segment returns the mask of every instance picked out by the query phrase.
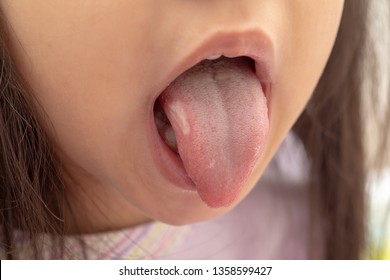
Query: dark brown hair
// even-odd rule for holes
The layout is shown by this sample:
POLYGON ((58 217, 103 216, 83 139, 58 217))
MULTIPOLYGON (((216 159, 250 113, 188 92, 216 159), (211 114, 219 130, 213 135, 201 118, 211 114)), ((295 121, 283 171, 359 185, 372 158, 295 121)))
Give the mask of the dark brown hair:
MULTIPOLYGON (((341 24, 335 45, 325 70, 310 101, 294 127, 295 131, 303 142, 311 163, 311 195, 313 228, 323 230, 324 253, 323 257, 331 259, 356 259, 360 257, 365 245, 365 200, 364 196, 366 181, 365 155, 362 114, 362 88, 363 72, 365 79, 377 77, 375 71, 375 62, 370 71, 364 70, 364 57, 367 57, 367 5, 369 1, 361 0, 346 0, 341 24)), ((51 145, 45 127, 50 124, 44 123, 40 117, 43 113, 34 97, 31 90, 18 72, 12 59, 6 20, 0 15, 0 186, 0 246, 7 254, 7 258, 19 258, 14 246, 15 231, 25 231, 34 249, 33 258, 44 258, 36 238, 41 233, 49 233, 53 238, 52 243, 60 240, 64 233, 63 212, 67 205, 65 188, 51 149, 51 145)), ((382 146, 386 143, 388 123, 380 123, 384 132, 382 146)), ((376 94, 374 90, 369 93, 375 99, 376 94)), ((375 57, 371 54, 368 60, 375 61, 375 57)))
POLYGON ((37 117, 39 108, 38 104, 16 69, 11 58, 9 39, 6 27, 6 22, 2 14, 0 14, 1 19, 0 38, 0 176, 0 200, 1 246, 6 250, 7 258, 11 259, 17 256, 14 247, 15 230, 22 230, 26 238, 31 239, 34 259, 42 257, 36 242, 34 242, 37 233, 50 233, 61 234, 62 222, 61 214, 64 196, 64 189, 50 150, 50 145, 45 134, 44 125, 37 117))
POLYGON ((364 111, 363 102, 370 102, 372 106, 377 106, 381 99, 378 94, 389 94, 389 92, 381 93, 373 86, 378 84, 377 57, 370 42, 367 22, 370 1, 360 1, 352 0, 346 1, 340 26, 335 44, 328 62, 322 76, 310 101, 295 125, 294 129, 302 140, 311 163, 311 202, 313 226, 317 220, 323 222, 315 225, 323 230, 325 254, 326 259, 356 259, 362 256, 366 241, 365 230, 365 218, 367 214, 365 194, 367 182, 367 175, 370 170, 366 166, 368 152, 365 133, 365 125, 378 125, 381 133, 377 142, 377 155, 374 155, 371 164, 380 169, 387 159, 390 111, 387 107, 384 118, 379 116, 371 116, 375 122, 368 124, 364 111), (362 81, 370 82, 371 87, 363 87, 362 81))

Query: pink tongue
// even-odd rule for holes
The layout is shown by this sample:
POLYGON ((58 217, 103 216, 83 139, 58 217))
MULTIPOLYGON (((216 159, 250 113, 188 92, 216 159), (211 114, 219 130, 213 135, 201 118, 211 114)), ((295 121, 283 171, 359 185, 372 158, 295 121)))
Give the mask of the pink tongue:
POLYGON ((266 99, 263 93, 261 85, 257 78, 249 61, 244 58, 224 59, 213 61, 206 60, 190 69, 177 78, 164 92, 160 98, 160 102, 172 126, 175 133, 179 153, 187 173, 194 183, 202 200, 210 207, 220 207, 227 206, 234 202, 249 176, 256 161, 262 153, 268 129, 268 117, 266 99))

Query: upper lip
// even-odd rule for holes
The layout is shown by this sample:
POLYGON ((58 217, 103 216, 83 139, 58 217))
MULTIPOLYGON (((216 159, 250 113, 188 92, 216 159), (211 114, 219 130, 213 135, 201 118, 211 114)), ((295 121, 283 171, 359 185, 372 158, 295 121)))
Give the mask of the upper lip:
MULTIPOLYGON (((274 53, 272 41, 266 33, 258 29, 248 29, 250 30, 238 31, 218 31, 212 34, 207 37, 197 45, 190 49, 188 53, 173 69, 167 76, 164 82, 165 87, 172 82, 181 74, 203 60, 215 55, 223 55, 229 57, 247 56, 255 61, 256 74, 259 80, 267 91, 267 92, 263 92, 267 95, 268 91, 273 83, 275 78, 274 67, 274 53)), ((162 88, 160 92, 161 93, 165 88, 162 88)))

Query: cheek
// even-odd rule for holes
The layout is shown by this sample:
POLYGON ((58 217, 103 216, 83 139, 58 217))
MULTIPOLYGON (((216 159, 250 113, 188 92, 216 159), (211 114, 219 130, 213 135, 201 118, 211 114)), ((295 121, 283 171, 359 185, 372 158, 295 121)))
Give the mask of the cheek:
POLYGON ((258 178, 264 169, 264 163, 269 162, 280 144, 297 119, 307 103, 319 80, 330 54, 337 34, 343 7, 343 1, 288 1, 288 8, 280 12, 278 16, 279 22, 273 25, 274 30, 275 46, 277 73, 276 81, 273 86, 270 109, 271 113, 270 120, 270 129, 267 144, 262 162, 256 169, 254 178, 258 178))
POLYGON ((287 33, 288 42, 279 44, 282 64, 280 62, 280 79, 284 82, 275 85, 275 90, 278 94, 274 96, 272 108, 281 119, 296 119, 302 110, 312 93, 323 71, 330 54, 337 32, 341 15, 342 7, 342 1, 329 1, 330 4, 319 1, 313 1, 301 8, 294 16, 296 19, 293 24, 288 25, 290 30, 287 33))
POLYGON ((9 16, 13 20, 12 25, 17 38, 13 38, 14 46, 19 68, 33 89, 40 104, 44 109, 53 131, 54 142, 57 143, 57 150, 71 162, 76 162, 93 173, 102 175, 104 167, 115 168, 113 162, 124 157, 124 154, 134 154, 136 138, 142 136, 139 132, 141 123, 145 122, 144 100, 140 94, 147 91, 147 87, 141 85, 135 77, 146 71, 138 53, 140 49, 146 50, 150 43, 139 39, 141 33, 137 31, 137 16, 132 16, 132 21, 129 25, 134 27, 134 30, 127 30, 132 36, 125 37, 120 34, 123 30, 123 22, 114 19, 121 18, 115 10, 110 10, 113 5, 105 9, 105 20, 95 17, 93 9, 78 9, 72 4, 60 3, 49 5, 39 1, 32 6, 31 5, 12 2, 7 4, 9 16), (108 166, 98 165, 102 162, 108 166), (41 13, 38 17, 36 9, 41 13))
POLYGON ((304 1, 299 5, 293 5, 289 11, 291 14, 289 18, 293 19, 290 24, 285 25, 287 29, 284 33, 286 35, 277 46, 279 55, 279 81, 275 85, 276 92, 272 109, 277 111, 277 115, 284 117, 293 116, 297 117, 311 95, 323 71, 331 51, 338 29, 342 11, 343 1, 304 1))

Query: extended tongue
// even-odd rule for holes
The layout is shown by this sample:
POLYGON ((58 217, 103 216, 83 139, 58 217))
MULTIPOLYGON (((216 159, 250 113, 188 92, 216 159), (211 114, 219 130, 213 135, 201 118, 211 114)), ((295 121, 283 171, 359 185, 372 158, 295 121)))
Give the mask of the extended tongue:
POLYGON ((224 58, 214 61, 206 60, 190 69, 177 78, 163 93, 160 98, 160 102, 172 126, 175 133, 179 153, 187 173, 194 183, 202 200, 210 207, 220 207, 227 206, 234 202, 249 176, 256 161, 262 153, 269 124, 266 100, 261 85, 254 72, 251 63, 245 58, 237 58, 231 59, 224 58))

